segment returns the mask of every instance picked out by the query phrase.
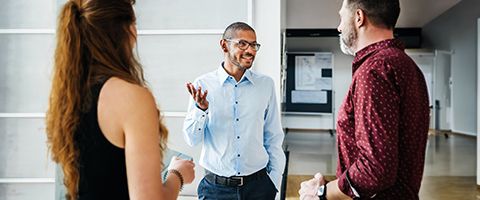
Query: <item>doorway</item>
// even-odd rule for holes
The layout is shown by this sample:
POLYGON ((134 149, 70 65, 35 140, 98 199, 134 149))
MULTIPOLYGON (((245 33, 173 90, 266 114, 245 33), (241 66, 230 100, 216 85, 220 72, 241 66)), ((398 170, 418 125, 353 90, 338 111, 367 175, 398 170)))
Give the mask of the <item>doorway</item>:
POLYGON ((452 105, 451 101, 452 91, 451 65, 452 52, 446 51, 436 50, 435 52, 434 77, 434 103, 433 101, 434 109, 434 115, 435 123, 434 129, 442 131, 451 131, 453 122, 452 121, 452 105))

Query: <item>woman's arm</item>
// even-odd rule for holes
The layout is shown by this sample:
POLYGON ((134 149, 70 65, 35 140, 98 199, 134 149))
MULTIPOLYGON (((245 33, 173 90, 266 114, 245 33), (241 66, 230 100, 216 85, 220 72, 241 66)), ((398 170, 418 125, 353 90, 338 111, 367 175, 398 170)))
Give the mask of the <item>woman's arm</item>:
MULTIPOLYGON (((141 86, 129 83, 117 78, 111 78, 104 86, 100 95, 98 109, 100 126, 106 137, 114 144, 125 149, 125 153, 129 195, 132 200, 141 199, 176 199, 178 195, 180 187, 180 179, 174 174, 169 174, 165 183, 162 183, 161 170, 162 157, 160 153, 159 140, 159 117, 155 101, 149 90, 141 86)), ((190 168, 193 174, 193 162, 187 161, 182 161, 176 164, 184 179, 193 179, 188 176, 190 168)), ((187 182, 192 180, 184 180, 187 182)))

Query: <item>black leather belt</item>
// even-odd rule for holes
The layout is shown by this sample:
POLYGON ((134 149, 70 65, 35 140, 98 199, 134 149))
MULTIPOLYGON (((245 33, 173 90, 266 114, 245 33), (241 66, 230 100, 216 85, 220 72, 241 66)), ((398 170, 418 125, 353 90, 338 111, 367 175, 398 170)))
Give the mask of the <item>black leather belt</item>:
POLYGON ((205 177, 209 182, 227 186, 234 187, 239 187, 251 181, 268 176, 266 169, 265 168, 263 169, 258 171, 250 175, 246 176, 239 176, 225 177, 217 175, 208 171, 206 173, 205 177))

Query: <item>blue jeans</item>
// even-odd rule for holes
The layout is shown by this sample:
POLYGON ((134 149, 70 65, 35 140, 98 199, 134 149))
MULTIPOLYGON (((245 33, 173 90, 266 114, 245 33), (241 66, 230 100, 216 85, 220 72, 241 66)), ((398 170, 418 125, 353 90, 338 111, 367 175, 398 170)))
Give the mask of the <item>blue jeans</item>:
POLYGON ((259 178, 255 180, 250 181, 242 186, 238 187, 232 187, 209 182, 207 179, 203 178, 200 183, 198 187, 198 196, 200 200, 274 200, 277 192, 278 192, 270 178, 268 176, 264 176, 259 178))

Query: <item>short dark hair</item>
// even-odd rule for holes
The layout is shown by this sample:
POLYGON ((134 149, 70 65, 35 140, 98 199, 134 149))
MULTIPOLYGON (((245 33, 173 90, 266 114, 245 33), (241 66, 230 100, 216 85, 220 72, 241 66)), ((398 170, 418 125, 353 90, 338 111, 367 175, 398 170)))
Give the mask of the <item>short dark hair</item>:
POLYGON ((395 26, 399 16, 400 10, 399 0, 347 0, 347 6, 352 12, 358 9, 364 11, 369 20, 375 25, 379 26, 383 26, 392 30, 395 26))
POLYGON ((251 31, 255 33, 255 31, 251 26, 246 23, 242 22, 235 22, 231 24, 225 29, 225 30, 223 34, 222 39, 231 39, 235 37, 236 33, 237 32, 241 30, 244 31, 251 31))

